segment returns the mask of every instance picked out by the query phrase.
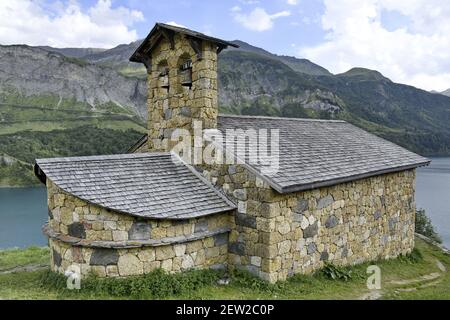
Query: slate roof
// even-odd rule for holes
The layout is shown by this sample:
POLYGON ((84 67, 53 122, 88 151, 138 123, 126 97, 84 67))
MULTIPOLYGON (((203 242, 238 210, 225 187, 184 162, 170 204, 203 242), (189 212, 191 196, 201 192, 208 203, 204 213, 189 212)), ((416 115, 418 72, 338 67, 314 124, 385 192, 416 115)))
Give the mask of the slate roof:
POLYGON ((262 117, 220 115, 218 121, 218 129, 223 131, 227 129, 240 128, 245 130, 250 128, 259 129, 279 129, 280 142, 279 153, 279 172, 273 176, 261 175, 261 165, 247 165, 251 170, 259 175, 276 190, 282 193, 292 192, 332 185, 377 175, 409 169, 429 164, 430 160, 407 150, 395 144, 367 132, 344 121, 262 117))
POLYGON ((157 22, 143 42, 132 55, 129 60, 133 62, 142 62, 142 56, 148 56, 156 45, 163 35, 163 31, 168 31, 174 33, 180 33, 185 35, 189 37, 203 40, 215 43, 223 49, 229 46, 235 47, 239 47, 239 46, 231 42, 223 40, 218 38, 212 37, 196 31, 181 27, 166 24, 157 22))
MULTIPOLYGON (((247 159, 243 159, 249 169, 266 181, 272 187, 280 193, 286 193, 311 189, 328 186, 387 173, 405 170, 429 164, 430 160, 407 150, 395 144, 367 132, 344 121, 332 120, 300 119, 246 116, 218 115, 218 129, 225 133, 226 129, 279 129, 280 140, 279 155, 279 172, 273 176, 268 176, 261 173, 261 166, 248 163, 248 152, 246 152, 247 159)), ((141 145, 147 141, 146 135, 140 139, 141 145)), ((235 150, 239 149, 236 142, 235 150)))
POLYGON ((181 162, 175 163, 169 153, 146 153, 142 154, 135 154, 100 156, 44 159, 36 159, 35 172, 44 182, 45 176, 52 180, 56 185, 65 191, 88 202, 116 211, 140 217, 156 219, 187 219, 231 210, 235 209, 235 205, 225 197, 189 166, 181 162))

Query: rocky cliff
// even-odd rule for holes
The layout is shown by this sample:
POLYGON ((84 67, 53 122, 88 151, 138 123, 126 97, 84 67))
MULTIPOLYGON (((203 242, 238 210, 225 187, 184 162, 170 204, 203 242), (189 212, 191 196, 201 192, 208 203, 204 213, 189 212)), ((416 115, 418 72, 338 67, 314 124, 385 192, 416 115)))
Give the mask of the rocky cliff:
MULTIPOLYGON (((79 59, 66 57, 61 54, 34 47, 22 46, 0 46, 0 83, 1 99, 12 93, 25 97, 42 96, 56 96, 59 102, 63 100, 71 100, 88 105, 94 110, 99 106, 108 104, 113 105, 126 111, 131 111, 143 118, 146 117, 146 83, 138 79, 122 76, 116 70, 95 65, 79 59)), ((58 107, 58 103, 54 105, 48 105, 45 107, 58 107)))

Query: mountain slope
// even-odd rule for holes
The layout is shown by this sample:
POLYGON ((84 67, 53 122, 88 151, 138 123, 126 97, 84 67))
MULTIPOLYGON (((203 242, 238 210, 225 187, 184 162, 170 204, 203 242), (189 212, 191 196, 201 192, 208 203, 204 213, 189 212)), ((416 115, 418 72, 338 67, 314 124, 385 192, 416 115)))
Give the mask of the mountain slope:
POLYGON ((299 58, 280 55, 273 54, 265 50, 251 45, 245 42, 238 40, 234 40, 233 43, 237 44, 240 48, 229 48, 228 51, 241 51, 253 53, 277 60, 285 64, 295 71, 307 74, 314 75, 332 75, 329 71, 322 67, 306 59, 299 59, 299 58))
POLYGON ((299 113, 298 116, 324 117, 332 115, 343 109, 344 102, 311 77, 293 70, 282 62, 263 55, 243 51, 231 50, 224 52, 219 60, 219 105, 222 112, 238 113, 260 115, 275 115, 294 116, 291 109, 296 106, 301 106, 303 113, 299 113))
POLYGON ((60 105, 60 100, 71 100, 88 105, 93 109, 107 104, 111 104, 125 112, 132 112, 142 117, 146 116, 145 100, 146 96, 146 85, 139 80, 123 77, 114 70, 87 63, 81 60, 66 57, 60 54, 33 47, 23 46, 0 46, 0 89, 4 95, 14 91, 25 97, 36 96, 48 96, 57 98, 55 105, 60 105))
POLYGON ((36 48, 38 48, 51 52, 59 53, 67 57, 78 58, 82 58, 88 55, 100 53, 104 51, 105 51, 105 49, 93 48, 55 48, 48 46, 39 46, 36 48))
POLYGON ((450 89, 448 89, 442 92, 440 93, 442 94, 450 97, 450 89))
MULTIPOLYGON (((83 56, 82 58, 90 62, 115 68, 125 75, 137 75, 141 77, 145 76, 145 70, 141 65, 127 61, 129 58, 141 44, 143 40, 141 40, 125 45, 120 45, 114 48, 100 52, 83 56)), ((275 55, 265 50, 251 45, 245 42, 238 40, 236 40, 231 42, 236 44, 240 47, 238 48, 229 47, 226 51, 238 51, 251 53, 255 53, 259 55, 279 61, 285 64, 295 71, 313 75, 332 75, 329 71, 322 67, 306 59, 299 59, 294 57, 275 55)))
POLYGON ((146 115, 145 101, 146 97, 146 86, 143 81, 122 76, 112 69, 97 66, 78 59, 65 57, 61 54, 27 46, 0 46, 0 156, 0 185, 27 185, 38 183, 32 172, 33 158, 122 152, 145 132, 143 119, 146 115), (11 158, 15 161, 4 161, 11 158))
POLYGON ((450 155, 450 98, 442 95, 438 95, 406 85, 395 83, 374 71, 360 68, 346 74, 333 77, 316 77, 317 81, 330 90, 337 93, 345 101, 347 114, 342 114, 341 118, 345 119, 371 131, 374 133, 424 155, 450 155))
POLYGON ((113 68, 123 75, 130 77, 130 76, 135 77, 142 79, 146 79, 146 71, 144 67, 140 64, 129 62, 129 59, 131 56, 141 44, 144 40, 140 40, 128 44, 124 44, 105 51, 86 55, 82 58, 87 61, 103 66, 113 68))

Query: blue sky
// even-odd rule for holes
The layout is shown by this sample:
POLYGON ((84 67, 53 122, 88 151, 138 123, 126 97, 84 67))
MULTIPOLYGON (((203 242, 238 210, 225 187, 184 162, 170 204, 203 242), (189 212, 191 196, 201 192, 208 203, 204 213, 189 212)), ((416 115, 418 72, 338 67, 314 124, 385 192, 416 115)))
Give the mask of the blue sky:
POLYGON ((336 73, 344 72, 353 67, 364 67, 378 70, 394 81, 413 85, 424 89, 442 91, 450 87, 450 1, 446 0, 146 0, 0 0, 0 44, 50 45, 57 47, 95 47, 108 48, 145 37, 156 21, 176 23, 211 35, 229 40, 239 39, 278 54, 283 54, 309 59, 336 73))
MULTIPOLYGON (((239 39, 264 48, 274 53, 296 55, 296 48, 292 45, 313 45, 323 41, 325 33, 320 26, 320 18, 324 10, 323 2, 319 0, 302 1, 302 6, 289 4, 287 0, 263 0, 259 1, 251 0, 173 0, 169 1, 153 0, 117 0, 112 2, 112 8, 121 6, 140 11, 144 14, 145 20, 137 22, 134 27, 137 31, 139 38, 145 37, 155 22, 174 22, 202 32, 208 33, 229 40, 239 39), (243 27, 241 23, 235 20, 235 12, 238 7, 242 14, 248 14, 256 8, 263 8, 267 14, 271 15, 285 11, 290 15, 273 19, 273 25, 269 30, 257 31, 243 27)), ((98 0, 84 0, 79 2, 82 7, 87 10, 96 4, 98 0)))

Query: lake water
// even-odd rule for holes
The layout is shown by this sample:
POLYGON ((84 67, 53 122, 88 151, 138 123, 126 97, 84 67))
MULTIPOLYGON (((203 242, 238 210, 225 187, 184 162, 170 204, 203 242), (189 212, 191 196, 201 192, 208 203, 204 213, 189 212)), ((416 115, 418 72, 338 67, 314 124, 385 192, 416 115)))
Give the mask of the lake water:
POLYGON ((444 157, 446 158, 431 158, 432 162, 429 166, 420 168, 417 171, 416 190, 416 207, 425 209, 427 214, 431 219, 433 224, 443 240, 443 244, 448 248, 450 248, 450 158, 444 157))
POLYGON ((47 221, 47 197, 45 188, 0 188, 0 248, 21 247, 26 247, 32 245, 44 246, 48 243, 41 231, 41 227, 47 221))
MULTIPOLYGON (((21 247, 26 247, 32 245, 46 245, 48 240, 42 235, 41 227, 47 219, 47 215, 46 192, 45 188, 10 188, 4 189, 0 188, 0 248, 21 247)), ((417 208, 424 208, 443 239, 446 246, 450 248, 450 158, 433 158, 432 164, 429 167, 419 168, 417 174, 416 199, 417 208)))

